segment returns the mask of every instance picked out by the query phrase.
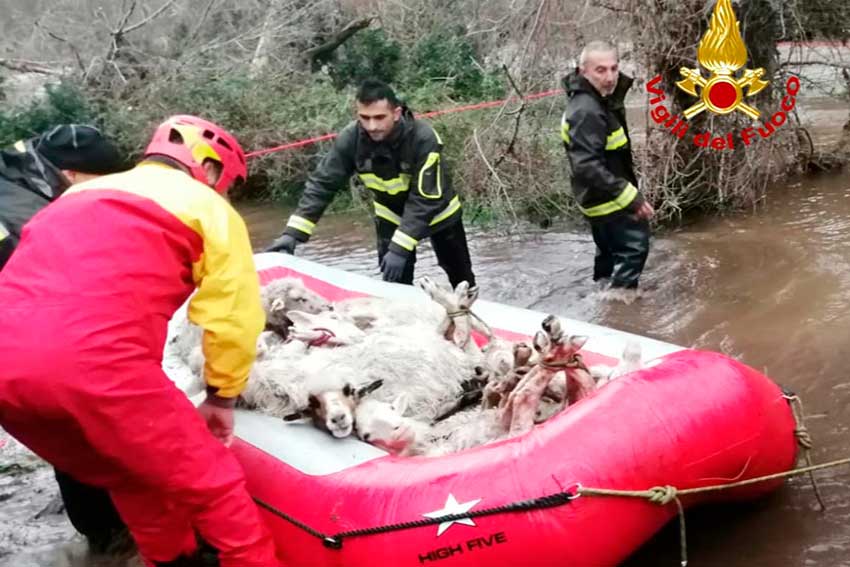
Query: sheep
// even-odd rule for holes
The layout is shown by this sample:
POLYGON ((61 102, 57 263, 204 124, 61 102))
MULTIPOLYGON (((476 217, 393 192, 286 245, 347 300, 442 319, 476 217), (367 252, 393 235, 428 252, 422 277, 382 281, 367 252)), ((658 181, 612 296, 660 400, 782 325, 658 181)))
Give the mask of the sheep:
POLYGON ((332 309, 332 304, 319 295, 306 287, 300 278, 286 277, 274 280, 261 288, 261 301, 266 317, 266 329, 277 332, 282 338, 287 338, 288 330, 292 323, 288 316, 288 312, 294 310, 315 314, 332 309))
POLYGON ((482 407, 485 409, 504 406, 508 396, 520 380, 538 360, 539 356, 527 343, 523 342, 514 343, 500 338, 494 338, 484 348, 485 366, 489 373, 489 380, 484 389, 483 394, 482 407))
POLYGON ((534 347, 540 354, 539 361, 519 382, 510 394, 506 403, 501 409, 501 422, 503 429, 513 435, 521 434, 530 430, 533 426, 540 402, 551 382, 561 380, 566 383, 566 394, 564 404, 573 403, 590 394, 595 388, 595 383, 577 354, 588 338, 583 336, 568 336, 564 334, 556 317, 550 315, 542 322, 543 332, 538 331, 534 338, 534 347))
POLYGON ((436 329, 446 317, 445 310, 439 305, 424 298, 417 300, 403 300, 378 297, 358 297, 339 301, 333 304, 333 311, 353 322, 359 328, 367 332, 384 330, 407 325, 413 322, 423 326, 432 326, 436 329))
MULTIPOLYGON (((329 396, 317 396, 316 391, 326 392, 337 391, 344 397, 350 397, 342 390, 348 385, 353 392, 378 381, 384 384, 375 395, 379 400, 388 402, 401 392, 408 392, 415 415, 430 421, 441 414, 464 390, 464 384, 475 377, 475 365, 461 350, 438 335, 434 328, 411 325, 393 328, 392 332, 368 332, 358 342, 333 348, 307 348, 297 355, 259 362, 255 366, 243 397, 250 406, 269 414, 284 418, 292 414, 311 411, 328 414, 327 408, 320 407, 329 396)), ((294 335, 298 335, 302 326, 307 329, 314 328, 313 324, 320 320, 330 334, 339 336, 343 327, 352 323, 329 318, 325 315, 293 314, 297 322, 294 335)))
POLYGON ((589 371, 596 381, 597 388, 601 387, 611 381, 621 376, 634 372, 643 368, 642 353, 642 349, 640 343, 630 338, 626 343, 619 363, 614 367, 600 364, 589 367, 589 371))
POLYGON ((496 410, 484 410, 479 408, 458 413, 443 421, 431 425, 421 420, 405 416, 409 402, 406 394, 401 394, 390 403, 367 397, 355 408, 355 423, 358 437, 363 440, 399 456, 415 456, 419 455, 436 456, 454 452, 491 442, 502 437, 496 410))
POLYGON ((336 438, 345 438, 352 434, 355 421, 354 412, 363 397, 377 389, 383 384, 380 380, 375 381, 359 388, 354 387, 351 380, 347 380, 338 375, 323 375, 310 380, 307 386, 308 407, 300 411, 285 416, 285 420, 291 422, 300 422, 311 421, 315 426, 328 432, 336 438))
POLYGON ((417 283, 432 299, 436 303, 444 308, 446 312, 446 316, 441 322, 438 330, 446 339, 450 340, 470 355, 479 358, 483 355, 477 344, 471 337, 472 330, 476 330, 482 333, 489 339, 493 336, 490 328, 480 319, 471 312, 471 307, 478 296, 478 286, 470 288, 467 281, 460 282, 454 290, 444 288, 428 277, 423 277, 417 283))

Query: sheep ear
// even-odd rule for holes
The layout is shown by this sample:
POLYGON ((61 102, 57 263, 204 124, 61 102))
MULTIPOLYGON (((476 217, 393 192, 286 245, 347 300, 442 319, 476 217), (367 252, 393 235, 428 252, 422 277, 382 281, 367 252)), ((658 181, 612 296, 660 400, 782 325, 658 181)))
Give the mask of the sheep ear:
POLYGON ((408 408, 409 404, 409 396, 405 393, 400 393, 392 403, 391 406, 398 414, 403 416, 406 412, 408 408))
POLYGON ((305 409, 295 413, 289 414, 283 417, 283 420, 288 423, 308 423, 311 419, 311 415, 310 411, 305 409))
POLYGON ((383 384, 383 380, 379 379, 372 382, 362 387, 356 391, 355 398, 359 400, 365 397, 365 396, 381 387, 383 384))
POLYGON ((543 352, 548 349, 550 345, 550 341, 548 336, 545 332, 541 331, 537 331, 534 336, 533 343, 534 349, 538 352, 543 352))
POLYGON ((296 326, 307 328, 311 327, 314 321, 314 317, 307 313, 299 311, 291 311, 286 315, 292 322, 296 326))
POLYGON ((569 336, 569 342, 570 346, 576 350, 579 350, 585 345, 589 338, 588 336, 569 336))
POLYGON ((286 310, 286 304, 284 298, 276 298, 271 304, 270 308, 270 312, 274 313, 280 311, 286 310))

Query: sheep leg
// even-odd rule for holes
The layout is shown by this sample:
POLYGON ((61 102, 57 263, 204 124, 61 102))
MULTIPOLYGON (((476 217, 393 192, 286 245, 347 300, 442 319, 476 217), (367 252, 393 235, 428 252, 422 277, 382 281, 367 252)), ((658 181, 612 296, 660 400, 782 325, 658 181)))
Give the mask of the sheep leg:
POLYGON ((567 379, 567 398, 570 405, 584 398, 597 389, 596 383, 589 372, 581 368, 568 368, 566 373, 567 379))
POLYGON ((538 368, 524 377, 517 387, 512 393, 508 405, 512 407, 510 423, 508 430, 512 435, 528 432, 534 426, 534 419, 544 391, 555 374, 543 369, 538 368))

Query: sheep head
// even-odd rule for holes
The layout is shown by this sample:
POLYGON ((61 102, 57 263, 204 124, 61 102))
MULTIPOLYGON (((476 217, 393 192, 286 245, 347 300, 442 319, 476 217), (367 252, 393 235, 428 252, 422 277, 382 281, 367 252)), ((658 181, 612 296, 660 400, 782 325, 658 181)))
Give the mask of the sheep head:
POLYGON ((365 334, 355 323, 349 321, 333 312, 324 312, 317 315, 299 311, 290 311, 288 315, 293 325, 289 332, 291 338, 316 346, 328 345, 333 346, 338 346, 354 344, 362 340, 365 334))
POLYGON ((400 394, 391 404, 373 399, 364 399, 357 407, 355 411, 355 418, 357 434, 360 439, 395 454, 411 454, 415 452, 414 447, 421 441, 417 426, 411 419, 404 416, 409 402, 406 394, 400 394))
POLYGON ((359 402, 367 395, 382 385, 382 380, 378 380, 360 388, 355 388, 351 383, 347 382, 339 389, 327 389, 311 392, 308 397, 308 407, 298 412, 286 416, 283 420, 295 423, 302 423, 310 421, 317 427, 326 431, 337 438, 343 438, 351 435, 355 423, 354 412, 359 402))

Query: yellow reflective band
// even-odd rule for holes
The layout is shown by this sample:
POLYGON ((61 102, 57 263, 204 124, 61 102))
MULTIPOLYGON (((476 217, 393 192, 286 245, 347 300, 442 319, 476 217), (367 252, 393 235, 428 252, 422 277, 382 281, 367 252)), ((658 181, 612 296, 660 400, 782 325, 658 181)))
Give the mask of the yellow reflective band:
POLYGON ((638 191, 636 187, 629 182, 618 197, 611 201, 586 209, 579 206, 580 210, 588 217, 595 217, 607 215, 625 208, 630 205, 637 195, 638 191))
POLYGON ((442 139, 441 138, 435 129, 432 128, 432 130, 436 138, 438 143, 441 145, 443 145, 442 139))
POLYGON ((458 196, 455 196, 450 202, 448 206, 441 212, 437 214, 433 220, 428 225, 433 226, 441 222, 452 215, 461 208, 461 204, 458 196))
POLYGON ((621 128, 608 135, 605 149, 608 150, 614 150, 619 148, 623 146, 628 143, 628 139, 622 126, 621 128))
POLYGON ((391 241, 395 243, 405 249, 409 251, 413 251, 417 245, 418 241, 406 234, 399 230, 396 230, 393 235, 391 241))
POLYGON ((562 125, 561 130, 561 135, 562 139, 565 143, 570 144, 570 138, 569 131, 570 127, 569 123, 564 122, 562 125))
POLYGON ((367 188, 377 191, 387 193, 391 196, 408 190, 411 175, 402 173, 396 178, 385 180, 372 173, 362 173, 357 175, 367 188))
POLYGON ((376 216, 394 224, 398 226, 402 223, 402 218, 387 207, 375 201, 373 203, 376 216))
POLYGON ((7 228, 2 224, 4 223, 0 223, 0 241, 1 241, 7 238, 10 234, 10 233, 7 228))
POLYGON ((418 190, 423 197, 431 199, 438 199, 442 197, 440 162, 440 154, 436 152, 429 153, 425 163, 419 173, 418 190), (428 194, 423 191, 423 178, 428 169, 434 166, 435 164, 437 169, 435 169, 437 193, 435 194, 428 194))
POLYGON ((316 224, 300 216, 292 215, 289 219, 287 223, 287 227, 291 227, 296 229, 308 235, 312 235, 313 229, 316 224))
POLYGON ((14 143, 14 149, 22 153, 26 153, 26 148, 24 140, 20 140, 14 143))

